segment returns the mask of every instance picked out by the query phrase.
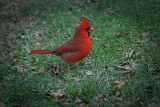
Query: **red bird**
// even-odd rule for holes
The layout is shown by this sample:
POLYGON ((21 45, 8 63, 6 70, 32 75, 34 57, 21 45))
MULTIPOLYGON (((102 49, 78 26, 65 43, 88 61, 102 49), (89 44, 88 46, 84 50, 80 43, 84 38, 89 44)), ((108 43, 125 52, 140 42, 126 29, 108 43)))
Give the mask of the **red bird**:
MULTIPOLYGON (((54 49, 40 50, 36 50, 29 53, 30 55, 37 54, 53 54, 58 56, 64 61, 68 63, 75 63, 81 60, 87 56, 89 54, 91 46, 90 32, 94 30, 95 29, 91 28, 86 19, 85 20, 84 16, 78 28, 77 29, 73 38, 67 42, 58 47, 59 48, 54 49)), ((68 71, 71 71, 69 67, 69 64, 68 67, 68 71)))

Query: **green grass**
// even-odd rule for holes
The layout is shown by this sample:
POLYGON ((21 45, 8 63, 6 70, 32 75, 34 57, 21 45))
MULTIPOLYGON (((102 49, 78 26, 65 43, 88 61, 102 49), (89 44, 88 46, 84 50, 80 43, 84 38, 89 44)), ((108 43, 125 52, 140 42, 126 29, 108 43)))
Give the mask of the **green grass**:
POLYGON ((16 0, 18 1, 4 2, 4 5, 0 5, 0 42, 1 58, 7 56, 6 60, 1 59, 0 72, 0 104, 7 106, 25 106, 29 105, 34 106, 50 106, 48 105, 56 106, 79 105, 77 100, 81 100, 84 104, 81 105, 94 106, 147 106, 152 103, 160 106, 160 96, 159 92, 160 88, 160 73, 159 75, 160 67, 160 48, 159 44, 160 38, 160 0, 100 0, 96 3, 93 3, 88 0, 83 0, 79 1, 73 0, 69 1, 61 0, 45 0, 47 1, 39 0, 22 0, 24 1, 16 0), (76 71, 70 74, 66 72, 67 64, 58 57, 53 55, 38 55, 30 56, 27 54, 31 51, 40 48, 34 44, 39 41, 45 49, 51 49, 56 47, 72 38, 75 32, 78 21, 85 16, 89 23, 95 30, 91 33, 92 43, 90 54, 83 60, 79 63, 79 67, 71 66, 76 71), (116 69, 115 65, 126 65, 130 66, 134 62, 138 64, 138 69, 134 70, 128 74, 120 74, 124 69, 116 69), (62 89, 64 94, 66 94, 66 98, 57 100, 47 93, 52 90, 56 90, 57 89, 62 89), (25 72, 17 70, 17 66, 22 66, 20 65, 38 66, 37 70, 29 69, 25 72), (110 83, 117 80, 118 81, 126 81, 125 85, 120 89, 116 89, 114 85, 110 83), (56 65, 60 65, 60 74, 56 75, 52 73, 52 66, 56 65), (128 52, 135 49, 131 59, 125 60, 125 53, 128 52), (7 39, 16 44, 15 46, 8 46, 4 39, 7 39), (38 74, 37 73, 40 66, 45 66, 45 72, 38 74), (42 39, 38 39, 34 36, 36 31, 43 35, 42 39), (122 36, 114 36, 118 33, 122 33, 125 32, 129 32, 129 34, 122 36), (105 12, 110 10, 114 13, 106 17, 105 12), (136 52, 142 49, 145 50, 138 56, 136 56, 136 52), (87 70, 94 73, 90 76, 86 75, 87 70), (103 96, 97 101, 94 99, 100 94, 103 96), (142 37, 143 32, 149 32, 149 35, 142 37), (23 57, 31 58, 33 60, 24 60, 23 57), (130 80, 125 79, 126 76, 130 76, 130 80), (99 72, 102 72, 102 76, 99 78, 99 72), (24 35, 24 40, 20 37, 24 35), (81 81, 77 82, 78 77, 81 81), (154 68, 154 72, 150 70, 154 68))

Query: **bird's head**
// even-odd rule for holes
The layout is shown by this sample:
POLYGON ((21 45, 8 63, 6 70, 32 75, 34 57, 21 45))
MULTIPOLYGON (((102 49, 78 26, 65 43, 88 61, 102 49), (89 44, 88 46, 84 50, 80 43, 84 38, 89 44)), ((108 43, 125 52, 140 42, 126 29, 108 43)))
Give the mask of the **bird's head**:
POLYGON ((74 37, 86 37, 90 36, 90 32, 94 30, 91 26, 90 28, 90 26, 85 18, 83 16, 83 18, 78 28, 77 29, 74 37))

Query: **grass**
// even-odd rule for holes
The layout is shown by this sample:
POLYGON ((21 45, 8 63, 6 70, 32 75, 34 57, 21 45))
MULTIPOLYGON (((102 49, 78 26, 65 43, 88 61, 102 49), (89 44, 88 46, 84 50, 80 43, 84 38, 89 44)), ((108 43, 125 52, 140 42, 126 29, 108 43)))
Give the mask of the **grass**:
POLYGON ((160 96, 159 92, 160 88, 160 79, 159 69, 160 61, 159 56, 160 50, 159 46, 160 36, 159 38, 160 30, 160 0, 154 0, 100 0, 96 3, 93 3, 88 0, 75 1, 73 0, 69 1, 61 0, 49 0, 45 1, 41 0, 17 0, 13 1, 3 1, 0 7, 0 39, 1 50, 0 89, 0 104, 7 106, 65 106, 74 105, 81 106, 79 105, 88 106, 139 106, 160 105, 160 96), (72 38, 75 32, 76 25, 82 17, 86 17, 89 23, 95 30, 95 31, 91 33, 92 43, 90 54, 83 60, 79 63, 79 67, 72 66, 75 71, 70 74, 66 72, 67 66, 59 57, 52 55, 41 55, 29 56, 28 54, 31 50, 35 50, 39 48, 36 44, 38 41, 44 49, 50 49, 55 48, 72 38), (115 65, 125 66, 124 65, 130 66, 134 63, 138 64, 138 69, 133 70, 130 74, 120 74, 124 69, 117 69, 115 65), (49 92, 52 90, 59 90, 67 96, 65 98, 55 99, 49 92), (25 69, 28 71, 18 71, 16 66, 23 66, 21 65, 38 66, 37 70, 29 69, 25 69), (125 85, 121 89, 116 89, 114 84, 110 84, 114 81, 125 81, 125 85), (60 65, 60 71, 59 75, 55 75, 52 71, 52 66, 60 65), (131 59, 125 59, 125 53, 129 52, 134 49, 135 49, 131 59), (45 72, 38 74, 38 70, 40 66, 45 66, 45 72), (11 46, 5 41, 6 39, 16 44, 17 45, 11 46), (139 56, 136 56, 136 52, 140 50, 144 50, 139 56), (92 72, 90 76, 85 73, 89 71, 92 72), (114 36, 119 32, 121 36, 114 36), (125 31, 127 34, 122 35, 125 31), (109 15, 105 15, 107 11, 109 15), (24 61, 24 57, 28 59, 24 61), (124 78, 131 78, 128 80, 124 78))

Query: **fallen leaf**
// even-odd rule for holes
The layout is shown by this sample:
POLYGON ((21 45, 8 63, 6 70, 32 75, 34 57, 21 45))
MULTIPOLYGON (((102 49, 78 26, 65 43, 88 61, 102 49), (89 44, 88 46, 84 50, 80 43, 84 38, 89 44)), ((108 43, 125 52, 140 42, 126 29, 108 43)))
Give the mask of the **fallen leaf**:
POLYGON ((122 68, 126 70, 132 71, 132 68, 129 66, 122 66, 116 65, 117 68, 122 68))
POLYGON ((66 95, 58 92, 56 92, 52 90, 50 91, 50 95, 56 99, 65 99, 66 97, 66 95))
POLYGON ((130 80, 130 76, 128 75, 129 76, 125 76, 126 81, 127 80, 130 80))
POLYGON ((125 58, 128 58, 129 56, 127 51, 125 54, 125 58))
POLYGON ((130 32, 123 32, 122 35, 123 36, 130 34, 130 32))
POLYGON ((129 54, 129 57, 130 59, 135 49, 133 49, 129 54))
POLYGON ((5 39, 6 42, 8 46, 15 46, 17 44, 13 43, 7 39, 5 39))
POLYGON ((41 73, 45 71, 45 67, 43 66, 41 66, 38 71, 38 73, 41 73))
POLYGON ((114 14, 114 12, 110 10, 107 10, 105 13, 106 17, 107 16, 114 14))
POLYGON ((60 74, 59 73, 59 70, 60 68, 57 64, 56 66, 52 66, 52 72, 56 75, 60 74))
POLYGON ((33 66, 29 67, 30 69, 35 70, 39 67, 36 66, 33 66))
POLYGON ((134 62, 131 63, 132 69, 138 70, 137 69, 139 68, 139 64, 138 64, 134 62))
POLYGON ((98 77, 101 78, 102 74, 102 71, 99 71, 98 73, 98 77))
POLYGON ((102 44, 103 47, 107 47, 107 44, 102 44))
POLYGON ((84 106, 88 104, 86 101, 82 101, 82 100, 76 97, 76 102, 75 100, 76 105, 80 106, 84 106))
POLYGON ((144 32, 140 35, 143 37, 149 36, 150 34, 150 32, 144 32))
POLYGON ((30 67, 27 65, 23 65, 20 67, 27 69, 30 67))
POLYGON ((86 71, 85 74, 89 76, 93 75, 93 72, 89 71, 86 71))
POLYGON ((41 43, 40 42, 36 42, 36 45, 40 47, 41 45, 41 43))
POLYGON ((23 61, 24 60, 34 61, 30 58, 28 57, 22 57, 23 61))
POLYGON ((120 73, 122 74, 126 74, 131 72, 133 71, 127 70, 120 73))
POLYGON ((102 100, 102 96, 104 95, 100 94, 99 95, 95 97, 95 101, 99 102, 100 100, 101 98, 102 100))
POLYGON ((96 102, 99 102, 100 101, 98 96, 96 96, 95 99, 96 102))
POLYGON ((125 85, 125 81, 122 82, 115 86, 118 90, 119 89, 121 88, 125 85))
POLYGON ((116 33, 115 36, 120 36, 120 32, 118 33, 116 33))
POLYGON ((139 56, 143 51, 144 50, 139 50, 136 54, 136 56, 139 56))
POLYGON ((122 82, 120 81, 112 81, 111 84, 115 85, 116 84, 120 84, 122 82))
POLYGON ((2 57, 0 59, 1 61, 5 61, 7 58, 7 56, 2 57))
POLYGON ((157 107, 159 106, 155 103, 153 102, 149 104, 148 107, 157 107))
POLYGON ((18 71, 27 71, 27 69, 17 66, 18 67, 16 67, 18 71))

